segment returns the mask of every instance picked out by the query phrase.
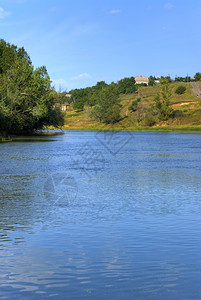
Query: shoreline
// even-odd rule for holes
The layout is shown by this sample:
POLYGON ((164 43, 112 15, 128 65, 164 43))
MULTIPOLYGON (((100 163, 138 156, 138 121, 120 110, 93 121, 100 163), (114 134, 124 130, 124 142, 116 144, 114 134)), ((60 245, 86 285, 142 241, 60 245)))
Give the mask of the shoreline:
POLYGON ((144 131, 151 132, 164 132, 183 131, 187 131, 191 132, 193 131, 200 132, 201 134, 201 125, 196 125, 198 126, 172 126, 144 127, 118 127, 112 126, 108 127, 104 126, 98 126, 78 127, 65 127, 65 126, 59 129, 58 128, 50 127, 43 129, 46 130, 53 130, 58 131, 60 130, 65 131, 63 130, 70 131, 125 131, 142 132, 146 132, 144 131))
MULTIPOLYGON (((170 126, 162 127, 129 127, 125 128, 111 127, 108 128, 104 127, 85 127, 74 127, 70 128, 62 127, 64 128, 47 127, 41 130, 28 135, 10 135, 11 138, 22 137, 31 137, 44 136, 49 135, 49 136, 53 135, 62 134, 62 132, 67 131, 97 131, 115 131, 124 132, 128 131, 133 132, 174 132, 186 134, 201 134, 201 125, 197 125, 199 126, 189 126, 183 127, 185 126, 177 127, 170 126)), ((0 137, 0 143, 4 143, 1 140, 4 137, 0 137)))

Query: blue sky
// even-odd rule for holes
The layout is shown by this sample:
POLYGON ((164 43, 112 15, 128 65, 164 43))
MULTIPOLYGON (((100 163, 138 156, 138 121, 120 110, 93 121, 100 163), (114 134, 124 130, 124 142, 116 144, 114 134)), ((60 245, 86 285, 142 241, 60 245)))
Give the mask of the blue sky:
POLYGON ((184 76, 188 74, 192 76, 197 72, 201 72, 201 0, 171 0, 154 0, 74 0, 0 0, 0 37, 20 47, 24 46, 31 57, 34 67, 45 65, 51 78, 57 89, 60 87, 65 90, 95 85, 97 81, 103 80, 109 83, 127 77, 139 75, 156 75, 184 76))

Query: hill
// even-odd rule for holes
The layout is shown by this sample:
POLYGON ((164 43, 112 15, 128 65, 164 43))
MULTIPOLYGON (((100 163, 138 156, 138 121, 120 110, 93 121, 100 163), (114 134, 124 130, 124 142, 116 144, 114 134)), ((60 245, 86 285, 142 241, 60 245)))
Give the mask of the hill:
MULTIPOLYGON (((191 130, 201 130, 201 98, 199 98, 194 94, 190 83, 176 82, 174 83, 170 83, 171 93, 169 108, 170 106, 173 111, 173 116, 164 121, 165 120, 158 120, 157 118, 149 116, 149 111, 154 107, 156 95, 160 93, 161 89, 161 84, 152 87, 146 86, 141 86, 136 93, 124 95, 120 95, 121 111, 121 115, 122 117, 120 121, 114 124, 103 124, 91 118, 90 115, 92 108, 86 105, 83 111, 70 110, 64 113, 65 124, 63 128, 73 130, 108 130, 112 129, 117 130, 178 130, 182 129, 191 130), (136 100, 139 97, 141 97, 140 105, 136 111, 132 112, 129 108, 132 102, 136 100), (184 86, 186 89, 183 94, 176 94, 175 91, 180 86, 184 86), (154 122, 150 119, 154 118, 154 122)), ((201 82, 198 83, 201 89, 201 82)))

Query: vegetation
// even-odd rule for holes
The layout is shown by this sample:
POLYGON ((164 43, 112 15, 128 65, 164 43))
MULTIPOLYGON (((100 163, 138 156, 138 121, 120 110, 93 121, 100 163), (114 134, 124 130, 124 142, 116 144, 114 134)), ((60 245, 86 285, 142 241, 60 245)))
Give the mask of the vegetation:
MULTIPOLYGON (((148 86, 135 84, 135 77, 126 77, 115 83, 108 84, 104 81, 99 81, 96 85, 82 89, 75 89, 70 91, 71 97, 67 97, 66 92, 56 92, 51 86, 51 82, 45 66, 34 69, 29 56, 23 47, 19 48, 0 39, 0 135, 17 134, 26 134, 31 133, 35 130, 50 126, 57 127, 62 126, 65 118, 65 128, 104 129, 123 129, 158 128, 163 127, 167 128, 181 126, 190 126, 197 127, 201 126, 201 100, 193 94, 192 87, 189 83, 190 81, 201 80, 201 73, 196 73, 192 79, 188 75, 185 77, 176 77, 174 81, 170 76, 161 76, 160 78, 150 75, 148 86), (67 102, 70 106, 70 111, 63 114, 60 110, 60 105, 67 102)), ((201 81, 197 82, 201 89, 201 81)))
POLYGON ((188 75, 185 77, 178 77, 176 76, 175 78, 175 82, 190 82, 194 80, 189 76, 188 75))
POLYGON ((137 86, 135 84, 135 78, 133 77, 129 77, 131 78, 125 78, 119 81, 118 82, 117 87, 118 85, 118 90, 119 94, 128 94, 135 93, 137 90, 137 86))
POLYGON ((138 105, 141 100, 141 98, 139 95, 136 100, 133 100, 131 104, 128 108, 131 112, 135 112, 137 109, 138 105))
POLYGON ((7 43, 3 40, 0 40, 0 135, 17 134, 27 134, 32 132, 35 130, 43 128, 44 125, 63 126, 63 119, 60 110, 54 108, 55 101, 57 100, 57 94, 51 87, 51 82, 49 76, 45 67, 43 66, 34 70, 29 56, 24 48, 17 48, 17 46, 7 43))
POLYGON ((149 82, 148 85, 150 86, 154 86, 155 84, 156 77, 155 77, 151 75, 149 78, 149 82))
POLYGON ((194 77, 195 81, 200 81, 201 79, 201 73, 197 72, 194 77))
POLYGON ((120 120, 120 107, 121 109, 120 102, 117 88, 114 83, 112 85, 102 88, 98 95, 95 107, 92 111, 91 115, 96 119, 107 124, 111 123, 113 124, 120 120))
POLYGON ((182 94, 186 91, 186 87, 181 85, 179 86, 178 87, 175 91, 176 94, 182 94))
POLYGON ((86 105, 83 111, 77 112, 73 110, 65 113, 65 124, 64 128, 69 129, 105 130, 150 130, 175 130, 191 130, 201 130, 201 99, 195 96, 192 90, 192 86, 188 83, 173 82, 168 85, 168 95, 169 95, 166 107, 167 110, 165 114, 157 108, 155 99, 158 94, 160 102, 164 102, 164 98, 162 91, 166 84, 157 84, 153 86, 146 87, 144 86, 138 87, 138 96, 135 94, 121 94, 119 98, 121 106, 120 110, 121 112, 121 117, 119 121, 114 123, 109 123, 99 122, 99 120, 91 116, 91 112, 94 109, 86 105), (184 94, 177 94, 174 92, 180 85, 186 86, 186 90, 184 94), (133 110, 129 109, 133 102, 135 103, 139 96, 140 100, 137 105, 137 108, 133 110), (166 117, 168 113, 169 117, 166 117))

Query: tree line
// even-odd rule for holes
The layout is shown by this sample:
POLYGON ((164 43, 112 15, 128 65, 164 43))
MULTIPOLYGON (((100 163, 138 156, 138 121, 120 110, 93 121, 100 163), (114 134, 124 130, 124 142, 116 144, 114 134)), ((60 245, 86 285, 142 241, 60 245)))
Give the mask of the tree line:
MULTIPOLYGON (((1 39, 0 42, 0 135, 17 134, 28 134, 33 132, 46 126, 52 125, 56 127, 62 126, 64 123, 63 115, 56 103, 62 103, 67 102, 72 105, 75 110, 83 110, 86 106, 90 107, 91 117, 108 124, 112 124, 121 120, 121 112, 120 95, 127 94, 133 94, 138 92, 139 87, 147 84, 136 84, 134 77, 126 77, 115 83, 108 84, 104 81, 97 82, 94 86, 81 89, 75 89, 70 91, 71 97, 67 99, 66 92, 56 92, 51 85, 51 81, 45 66, 34 69, 30 57, 23 47, 19 48, 1 39)), ((162 87, 160 95, 156 95, 154 106, 145 113, 145 108, 144 108, 140 97, 133 101, 129 107, 129 111, 137 113, 139 122, 143 119, 147 120, 147 124, 152 124, 157 114, 159 120, 165 120, 174 114, 169 105, 169 101, 171 93, 169 83, 174 81, 181 82, 185 82, 201 80, 201 73, 196 73, 194 78, 187 77, 177 77, 173 80, 168 76, 158 78, 154 76, 150 75, 148 85, 152 86, 160 83, 162 87)), ((180 86, 175 93, 181 94, 185 92, 185 88, 180 86)))
MULTIPOLYGON (((108 84, 104 81, 97 82, 95 86, 79 89, 70 90, 71 97, 68 101, 72 104, 73 108, 78 111, 83 110, 85 106, 91 107, 91 117, 96 119, 100 122, 109 123, 113 123, 118 122, 121 118, 121 112, 120 95, 137 93, 139 87, 147 84, 136 84, 134 77, 127 78, 126 77, 115 83, 108 84)), ((147 119, 147 123, 153 123, 152 121, 157 114, 159 120, 165 120, 174 115, 173 110, 169 106, 169 102, 171 94, 171 89, 169 85, 172 82, 187 82, 201 80, 201 73, 196 73, 194 78, 186 77, 177 77, 173 80, 170 76, 166 76, 156 77, 151 75, 149 78, 148 86, 153 86, 160 83, 161 89, 160 95, 157 94, 155 98, 155 103, 151 110, 148 111, 145 115, 145 119, 147 119)), ((144 113, 139 113, 140 110, 145 110, 145 109, 140 101, 140 96, 135 100, 134 100, 129 107, 129 111, 133 112, 137 111, 141 116, 139 120, 143 118, 144 113)), ((175 92, 178 94, 183 94, 186 89, 184 86, 179 86, 175 92)))

